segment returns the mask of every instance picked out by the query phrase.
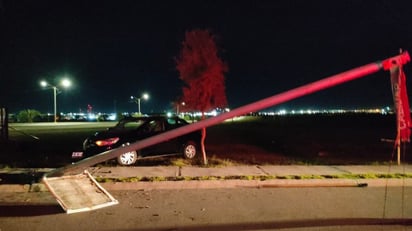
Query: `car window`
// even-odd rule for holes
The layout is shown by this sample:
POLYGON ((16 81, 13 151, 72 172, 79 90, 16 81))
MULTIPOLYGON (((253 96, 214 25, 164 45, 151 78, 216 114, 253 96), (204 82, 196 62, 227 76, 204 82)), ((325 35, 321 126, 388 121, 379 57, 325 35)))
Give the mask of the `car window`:
POLYGON ((184 120, 179 118, 168 118, 168 124, 173 125, 184 125, 188 123, 184 120))
POLYGON ((162 125, 160 121, 152 120, 154 121, 150 121, 149 126, 150 127, 150 131, 155 132, 160 132, 164 129, 162 129, 162 125))
POLYGON ((133 130, 139 127, 143 124, 143 121, 139 121, 141 120, 137 121, 129 121, 123 124, 123 128, 127 130, 133 130))
POLYGON ((174 118, 168 118, 167 122, 168 120, 168 124, 173 125, 177 124, 176 123, 176 119, 174 118))

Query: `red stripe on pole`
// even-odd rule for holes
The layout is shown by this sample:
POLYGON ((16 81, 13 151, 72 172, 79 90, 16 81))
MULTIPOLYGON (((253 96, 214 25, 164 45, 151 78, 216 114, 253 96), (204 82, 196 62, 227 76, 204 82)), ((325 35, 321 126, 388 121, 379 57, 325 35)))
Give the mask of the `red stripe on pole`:
POLYGON ((407 92, 406 82, 406 78, 401 66, 395 66, 390 69, 391 73, 391 79, 392 89, 397 118, 397 124, 398 136, 397 143, 404 142, 410 142, 410 137, 411 132, 410 130, 411 120, 409 102, 407 92))

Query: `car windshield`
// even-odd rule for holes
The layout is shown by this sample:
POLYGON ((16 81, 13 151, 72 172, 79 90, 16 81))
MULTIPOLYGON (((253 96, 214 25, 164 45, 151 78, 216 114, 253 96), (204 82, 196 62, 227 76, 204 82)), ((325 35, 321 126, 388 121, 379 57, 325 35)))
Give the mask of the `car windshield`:
POLYGON ((118 129, 134 130, 143 125, 146 121, 144 120, 122 120, 114 127, 118 129))

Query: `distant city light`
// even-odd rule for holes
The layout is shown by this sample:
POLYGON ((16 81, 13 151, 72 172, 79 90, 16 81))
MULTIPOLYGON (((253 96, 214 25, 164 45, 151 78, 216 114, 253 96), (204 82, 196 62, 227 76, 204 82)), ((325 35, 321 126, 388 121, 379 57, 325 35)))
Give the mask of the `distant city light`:
POLYGON ((301 109, 295 110, 297 109, 289 110, 282 109, 275 111, 264 111, 255 113, 253 114, 269 116, 280 115, 301 115, 322 114, 335 114, 354 113, 375 114, 380 114, 384 115, 388 114, 392 114, 393 112, 391 108, 387 106, 388 107, 381 108, 359 109, 301 109))
MULTIPOLYGON (((395 113, 392 107, 387 106, 381 108, 347 109, 294 109, 290 110, 284 109, 269 111, 252 112, 244 114, 245 115, 229 119, 226 121, 233 121, 255 116, 290 116, 309 115, 307 116, 316 115, 324 115, 347 114, 371 114, 390 115, 395 113)), ((59 115, 59 121, 82 121, 86 122, 105 121, 115 121, 124 117, 134 116, 133 113, 127 112, 117 113, 109 112, 111 113, 101 112, 96 113, 94 112, 81 113, 65 112, 61 112, 59 115), (120 118, 117 116, 120 115, 120 118)), ((169 111, 164 113, 169 117, 176 115, 180 117, 188 117, 192 122, 202 118, 202 112, 182 112, 178 113, 169 111)), ((217 108, 203 114, 207 117, 213 117, 231 110, 229 108, 221 109, 217 108)), ((55 117, 54 114, 46 113, 42 115, 44 123, 50 121, 51 116, 55 117)))

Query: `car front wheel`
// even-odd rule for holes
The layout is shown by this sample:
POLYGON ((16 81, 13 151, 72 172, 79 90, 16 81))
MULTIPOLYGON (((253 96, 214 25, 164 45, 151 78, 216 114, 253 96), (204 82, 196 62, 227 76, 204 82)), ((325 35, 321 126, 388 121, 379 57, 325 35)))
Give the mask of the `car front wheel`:
POLYGON ((122 165, 126 166, 135 164, 137 160, 138 156, 137 152, 135 151, 130 151, 125 153, 124 153, 120 155, 117 159, 117 162, 121 165, 122 165))
POLYGON ((196 156, 197 152, 197 146, 195 142, 189 141, 191 142, 187 142, 183 147, 183 156, 188 159, 192 159, 196 156))

